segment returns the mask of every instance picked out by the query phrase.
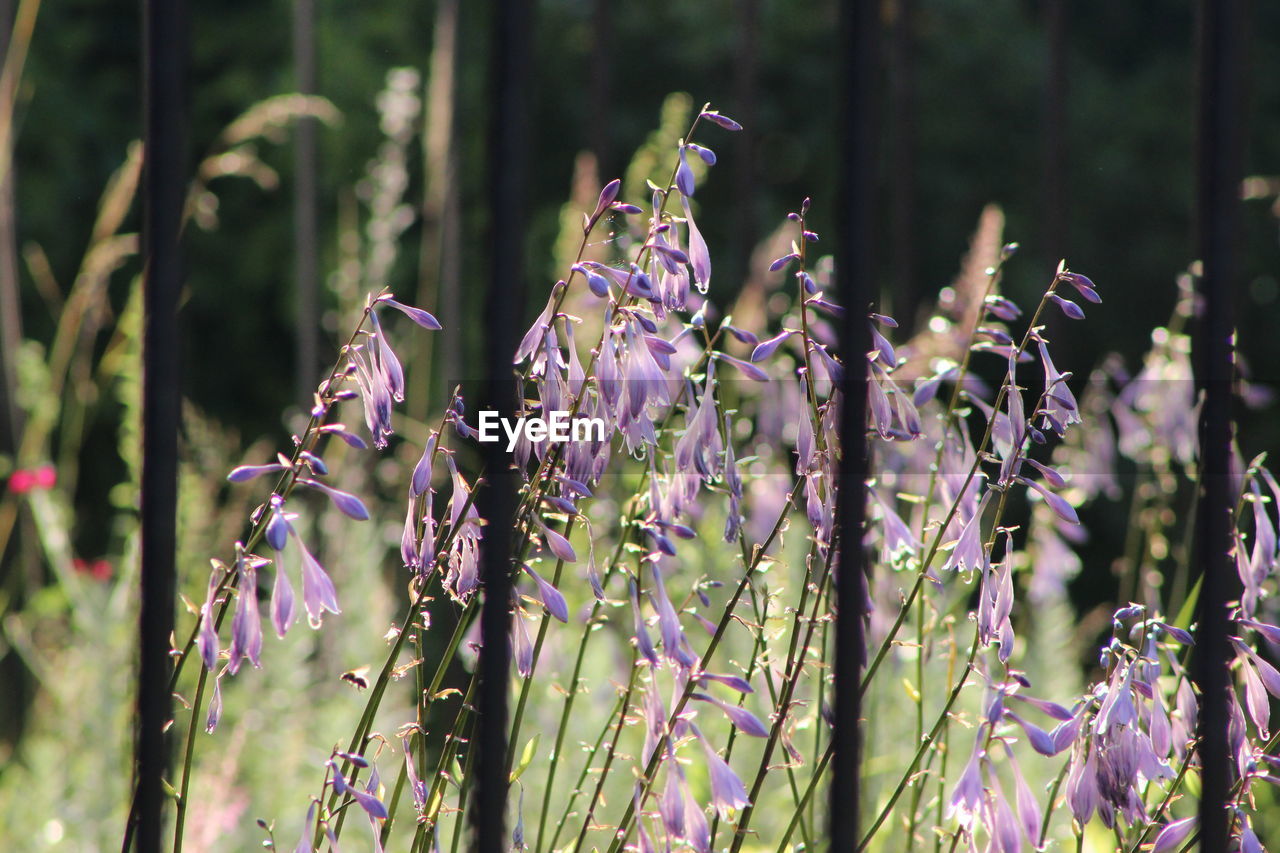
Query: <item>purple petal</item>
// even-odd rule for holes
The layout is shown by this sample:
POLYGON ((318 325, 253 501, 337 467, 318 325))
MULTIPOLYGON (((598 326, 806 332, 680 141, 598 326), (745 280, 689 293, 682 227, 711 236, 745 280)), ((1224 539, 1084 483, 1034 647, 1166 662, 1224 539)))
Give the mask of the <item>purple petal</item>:
POLYGON ((769 381, 769 376, 761 369, 752 364, 745 362, 722 353, 717 353, 716 356, 719 360, 726 361, 750 379, 761 382, 765 382, 769 381))
POLYGON ((429 487, 431 474, 431 463, 437 443, 438 436, 434 431, 427 442, 422 455, 415 467, 412 474, 410 488, 411 497, 421 496, 429 487))
POLYGON ((690 143, 686 147, 695 152, 703 161, 707 166, 714 166, 717 160, 716 156, 712 150, 695 144, 690 143))
POLYGON ((682 200, 688 230, 689 252, 695 283, 700 293, 707 294, 711 273, 711 267, 709 251, 706 242, 696 224, 690 210, 687 198, 682 200))
POLYGON ((773 260, 768 268, 770 272, 775 272, 780 270, 787 266, 792 261, 798 259, 798 255, 794 253, 790 253, 773 260))
POLYGON ((350 446, 359 450, 365 450, 369 447, 364 440, 355 434, 348 432, 343 424, 331 424, 320 428, 321 433, 336 435, 343 441, 350 446))

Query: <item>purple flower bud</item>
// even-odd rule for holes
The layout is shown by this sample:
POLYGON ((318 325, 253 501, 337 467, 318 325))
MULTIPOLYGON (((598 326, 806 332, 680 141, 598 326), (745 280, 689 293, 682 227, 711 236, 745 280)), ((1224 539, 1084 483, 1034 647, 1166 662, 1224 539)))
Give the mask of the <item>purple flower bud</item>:
POLYGON ((348 432, 343 424, 330 424, 320 428, 320 432, 324 434, 332 434, 338 436, 343 442, 356 449, 361 450, 366 450, 368 446, 366 442, 358 436, 352 433, 348 432))
POLYGON ((616 202, 612 205, 612 209, 620 213, 631 215, 639 214, 643 212, 641 208, 633 204, 622 202, 616 202))
POLYGON ((213 689, 206 718, 205 727, 207 733, 213 733, 219 724, 223 709, 223 703, 220 686, 220 676, 215 678, 213 689))
POLYGON ((1037 481, 1032 481, 1018 476, 1018 481, 1036 490, 1056 514, 1065 521, 1074 524, 1079 524, 1079 518, 1073 506, 1062 497, 1050 491, 1037 481))
POLYGON ((384 298, 381 302, 403 313, 419 326, 433 331, 442 329, 442 326, 435 317, 425 310, 403 304, 390 298, 384 298))
POLYGON ((1065 480, 1057 471, 1030 458, 1024 458, 1022 461, 1030 465, 1040 472, 1046 482, 1055 488, 1064 488, 1066 484, 1065 480))
POLYGON ((712 150, 695 144, 690 143, 686 147, 690 150, 694 151, 703 161, 707 166, 715 166, 717 157, 712 150))
POLYGON ((597 217, 607 208, 614 203, 620 191, 621 185, 621 180, 616 178, 604 186, 599 195, 597 206, 593 215, 593 218, 597 217))
POLYGON ((648 634, 640 608, 637 586, 633 580, 630 584, 630 595, 635 626, 637 647, 641 655, 656 669, 659 665, 659 659, 655 648, 648 634))
POLYGON ((715 357, 719 360, 727 362, 748 378, 760 382, 765 382, 769 381, 769 376, 764 371, 752 364, 740 360, 722 353, 716 353, 715 357))
POLYGON ((280 552, 286 547, 290 526, 282 510, 283 503, 278 497, 273 496, 269 509, 270 515, 265 528, 265 538, 268 543, 275 551, 280 552))
POLYGON ((817 294, 819 290, 815 281, 807 272, 803 271, 796 274, 800 280, 805 293, 811 296, 817 294))
POLYGON ((874 321, 889 328, 898 328, 899 324, 895 319, 889 316, 876 313, 869 313, 869 317, 874 321))
POLYGON ((545 539, 548 549, 559 559, 570 563, 577 562, 576 553, 567 538, 541 524, 541 531, 545 539))
POLYGON ((796 334, 796 330, 786 329, 783 332, 769 339, 758 344, 753 351, 750 357, 751 362, 760 362, 770 357, 791 335, 796 334))
POLYGON ((211 671, 215 669, 220 651, 217 631, 212 613, 214 597, 218 587, 216 575, 211 575, 209 582, 207 596, 200 612, 200 626, 197 638, 197 645, 204 667, 211 671))
POLYGON ((1051 293, 1048 298, 1059 306, 1065 316, 1071 319, 1080 320, 1085 319, 1085 312, 1075 303, 1062 297, 1055 293, 1051 293))
POLYGON ((417 497, 423 494, 429 488, 431 475, 431 464, 438 439, 438 434, 433 432, 426 443, 424 450, 412 473, 410 487, 410 497, 417 497))
POLYGON ((690 697, 716 706, 726 714, 734 726, 744 734, 757 737, 769 737, 769 731, 757 717, 742 707, 716 699, 706 694, 692 693, 690 697))
POLYGON ((896 354, 891 343, 872 326, 870 330, 872 338, 873 349, 872 354, 886 370, 890 370, 897 366, 896 354))
POLYGON ((787 266, 792 261, 798 259, 798 254, 794 253, 789 253, 772 261, 768 268, 770 272, 775 272, 780 270, 787 266))
POLYGON ((518 675, 526 679, 532 675, 533 667, 533 646, 523 617, 518 612, 513 615, 511 628, 514 648, 513 659, 518 675))
POLYGON ((714 681, 724 685, 734 690, 745 694, 755 692, 746 680, 737 676, 712 674, 712 673, 699 673, 698 679, 699 683, 703 683, 707 681, 714 681))
POLYGON ((264 474, 282 471, 286 466, 274 463, 273 464, 240 466, 233 469, 227 476, 228 481, 234 483, 242 483, 250 481, 264 474))
POLYGON ((560 622, 567 623, 568 610, 566 601, 561 593, 549 582, 543 578, 527 564, 522 567, 534 580, 538 587, 539 593, 539 598, 549 613, 560 622))
POLYGON ((824 312, 838 318, 843 317, 845 313, 845 308, 820 297, 813 297, 806 300, 806 305, 824 312))
POLYGON ((715 111, 705 111, 700 114, 700 118, 705 119, 724 129, 731 131, 742 131, 742 126, 734 120, 715 111))
POLYGON ((680 193, 687 198, 693 196, 695 189, 695 180, 693 172, 687 162, 685 148, 682 147, 679 154, 679 163, 676 174, 676 185, 680 193))
POLYGON ((1156 837, 1150 853, 1174 853, 1179 850, 1197 826, 1198 820, 1196 816, 1192 816, 1171 822, 1164 826, 1156 837))
POLYGON ((844 373, 844 368, 828 351, 826 347, 817 343, 813 343, 813 350, 818 356, 828 375, 833 381, 838 382, 842 380, 844 373))
POLYGON ((298 478, 297 483, 317 489, 327 495, 339 511, 351 518, 359 521, 368 520, 370 516, 368 510, 356 496, 308 478, 298 478))
POLYGON ((1022 310, 1010 300, 1004 297, 996 295, 989 295, 985 303, 988 311, 997 318, 1008 322, 1012 322, 1022 315, 1022 310))
POLYGON ((1058 754, 1061 750, 1055 742, 1051 734, 1023 719, 1013 712, 1005 710, 1005 716, 1021 726, 1026 735, 1028 741, 1035 751, 1046 756, 1052 756, 1058 754))

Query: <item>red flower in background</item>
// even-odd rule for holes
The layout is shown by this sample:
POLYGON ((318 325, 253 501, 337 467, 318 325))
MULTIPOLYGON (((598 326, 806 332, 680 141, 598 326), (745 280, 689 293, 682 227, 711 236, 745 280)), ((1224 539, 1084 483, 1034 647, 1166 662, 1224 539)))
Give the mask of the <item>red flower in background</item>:
POLYGON ((56 473, 54 467, 50 465, 44 465, 33 469, 19 469, 14 471, 9 478, 8 485, 9 491, 15 494, 24 494, 36 490, 46 490, 52 488, 56 482, 56 473))

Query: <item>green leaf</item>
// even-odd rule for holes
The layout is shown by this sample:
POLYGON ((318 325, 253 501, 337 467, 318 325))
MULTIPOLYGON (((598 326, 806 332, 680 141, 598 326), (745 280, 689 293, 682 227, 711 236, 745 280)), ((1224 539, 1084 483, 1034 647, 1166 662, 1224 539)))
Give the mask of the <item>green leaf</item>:
POLYGON ((1173 624, 1176 627, 1189 630, 1193 619, 1201 588, 1203 577, 1202 573, 1194 583, 1173 624))
POLYGON ((537 747, 540 739, 540 734, 535 734, 525 745, 518 764, 512 772, 508 782, 515 782, 531 764, 536 754, 537 747))

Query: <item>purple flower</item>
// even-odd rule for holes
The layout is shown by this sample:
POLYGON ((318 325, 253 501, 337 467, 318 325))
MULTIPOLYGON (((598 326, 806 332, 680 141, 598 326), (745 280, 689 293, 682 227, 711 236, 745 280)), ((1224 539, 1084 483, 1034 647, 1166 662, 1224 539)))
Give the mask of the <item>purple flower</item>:
POLYGON ((567 604, 562 594, 549 582, 543 578, 526 563, 522 568, 534 579, 539 591, 539 599, 550 614, 562 623, 566 623, 568 613, 567 604))
POLYGON ((700 113, 700 117, 709 121, 724 129, 731 131, 738 131, 742 130, 742 126, 737 122, 726 116, 722 115, 715 111, 704 111, 700 113))
POLYGON ((942 566, 942 570, 973 571, 985 568, 987 560, 981 530, 981 521, 983 513, 992 493, 988 491, 983 497, 973 515, 965 525, 950 554, 942 566))
POLYGON ((238 466, 227 475, 227 481, 234 483, 244 483, 264 474, 282 471, 288 466, 278 463, 271 464, 238 466))
POLYGON ((354 520, 362 521, 370 519, 368 510, 356 496, 334 488, 315 480, 307 478, 298 478, 298 483, 318 490, 328 496, 338 510, 354 520))
POLYGON ((429 487, 431 475, 431 465, 438 439, 438 434, 433 431, 425 445, 423 453, 412 473, 410 487, 410 497, 416 497, 426 492, 429 487))
POLYGON ((1195 829, 1198 823, 1197 817, 1193 816, 1167 823, 1156 836, 1151 853, 1174 853, 1179 850, 1195 829))
POLYGON ((758 344, 754 349, 750 357, 750 361, 754 363, 762 361, 768 358, 793 334, 797 334, 797 330, 791 329, 784 329, 781 333, 769 339, 758 344))
POLYGON ((703 747, 711 785, 712 803, 723 820, 728 820, 732 812, 750 804, 745 787, 741 781, 725 761, 711 746, 696 728, 695 732, 703 747))
POLYGON ((205 727, 208 734, 214 732, 220 721, 223 709, 223 703, 220 685, 221 677, 221 672, 214 680, 214 685, 206 717, 205 727))
POLYGON ((682 198, 682 203, 688 230, 689 250, 689 257, 695 283, 700 293, 707 294, 711 273, 710 256, 706 242, 697 226, 690 209, 687 198, 682 198))
POLYGON ((513 659, 517 672, 521 678, 528 678, 532 675, 533 665, 533 646, 523 617, 518 610, 513 616, 511 630, 514 650, 513 659))
POLYGON ((242 658, 247 657, 255 668, 259 668, 263 640, 257 598, 256 570, 241 552, 238 556, 239 581, 237 589, 237 602, 232 627, 232 640, 229 652, 228 672, 234 675, 238 670, 242 658))
POLYGON ((982 805, 985 791, 981 774, 982 746, 984 732, 983 727, 979 725, 975 741, 974 747, 949 801, 946 812, 947 820, 955 817, 962 827, 971 830, 982 805))
POLYGON ((617 198, 619 194, 621 186, 621 180, 615 178, 604 186, 599 195, 597 205, 592 217, 594 219, 600 216, 617 198))
POLYGON ((633 580, 630 584, 630 593, 637 646, 640 653, 655 669, 659 666, 659 658, 646 629, 644 619, 641 613, 637 587, 633 580))
POLYGON ((369 316, 373 330, 373 334, 377 342, 377 357, 375 361, 375 368, 381 372, 392 399, 399 403, 404 400, 404 376, 403 369, 397 357, 392 349, 382 328, 376 312, 370 312, 369 316))
POLYGON ((768 737, 770 731, 756 716, 746 709, 734 704, 724 702, 706 694, 698 693, 692 693, 691 698, 707 702, 717 707, 726 714, 735 727, 747 735, 757 737, 768 737))
POLYGON ((197 637, 197 645, 204 667, 209 671, 215 670, 220 651, 218 635, 212 612, 214 599, 218 586, 217 573, 210 575, 206 599, 200 610, 200 625, 197 637))
POLYGON ((1048 298, 1060 307, 1064 315, 1071 319, 1078 320, 1085 319, 1085 312, 1075 303, 1062 297, 1055 293, 1049 293, 1048 298))
POLYGON ((282 639, 286 634, 289 627, 295 619, 293 588, 281 561, 277 557, 275 576, 270 607, 271 619, 278 636, 282 639))
POLYGON ((686 152, 687 146, 682 146, 679 153, 679 162, 676 174, 676 186, 681 194, 686 197, 691 197, 695 191, 695 180, 693 172, 687 162, 686 152))
POLYGON ((302 572, 304 604, 311 627, 316 628, 320 627, 325 610, 335 614, 340 613, 337 601, 335 588, 329 576, 298 538, 297 543, 302 556, 302 572))

